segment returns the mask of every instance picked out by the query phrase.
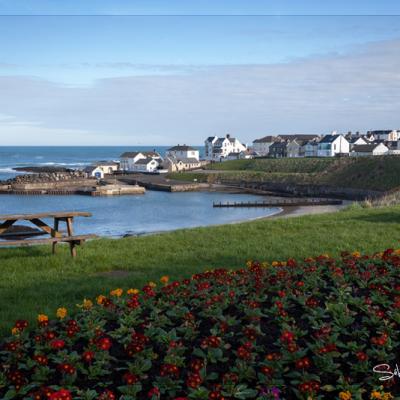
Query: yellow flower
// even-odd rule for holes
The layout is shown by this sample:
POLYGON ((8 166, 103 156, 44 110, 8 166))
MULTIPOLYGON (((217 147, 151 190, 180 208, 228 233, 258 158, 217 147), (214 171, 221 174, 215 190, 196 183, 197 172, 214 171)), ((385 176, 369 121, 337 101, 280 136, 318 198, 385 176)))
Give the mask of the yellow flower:
POLYGON ((107 298, 105 297, 106 296, 100 295, 96 298, 96 300, 99 305, 103 304, 103 301, 107 298))
POLYGON ((49 320, 47 315, 43 314, 39 314, 37 318, 37 319, 39 323, 44 323, 49 321, 47 320, 49 320))
POLYGON ((280 264, 279 263, 278 261, 274 261, 271 263, 272 267, 276 267, 280 264))
POLYGON ((132 295, 138 294, 139 292, 139 290, 135 288, 132 288, 128 290, 127 293, 127 294, 132 295))
POLYGON ((397 255, 400 255, 400 249, 397 249, 393 252, 397 255))
POLYGON ((352 256, 356 258, 359 258, 361 255, 362 254, 358 251, 356 251, 352 253, 352 256))
POLYGON ((153 282, 149 282, 148 284, 151 288, 155 288, 157 286, 156 283, 153 282))
POLYGON ((62 308, 58 308, 56 314, 57 317, 61 319, 64 319, 67 315, 67 309, 63 307, 62 308))
POLYGON ((123 293, 123 289, 119 288, 115 289, 110 292, 111 297, 112 296, 120 297, 123 293))
POLYGON ((18 335, 20 331, 19 330, 19 329, 15 327, 14 326, 11 330, 12 335, 18 335))
POLYGON ((88 310, 92 308, 93 306, 93 302, 89 299, 90 300, 84 299, 82 305, 84 309, 88 310))
POLYGON ((383 395, 383 400, 390 400, 394 398, 394 397, 391 393, 387 392, 386 391, 383 395))
POLYGON ((167 276, 163 276, 160 278, 160 282, 164 284, 165 285, 167 285, 169 281, 169 277, 167 276))
POLYGON ((246 262, 246 265, 249 269, 252 265, 252 261, 250 260, 246 262))
POLYGON ((261 266, 264 268, 268 268, 269 267, 269 263, 267 262, 262 262, 261 266))
POLYGON ((371 394, 370 398, 373 399, 380 399, 382 398, 381 393, 375 390, 376 391, 371 392, 371 394))
POLYGON ((343 391, 339 393, 339 399, 342 400, 350 400, 352 397, 351 393, 348 391, 343 391))

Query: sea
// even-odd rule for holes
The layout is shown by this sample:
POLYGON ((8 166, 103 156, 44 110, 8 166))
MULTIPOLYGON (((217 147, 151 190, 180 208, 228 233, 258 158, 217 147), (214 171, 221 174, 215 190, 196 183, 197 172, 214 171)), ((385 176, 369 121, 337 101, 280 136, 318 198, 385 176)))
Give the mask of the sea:
MULTIPOLYGON (((280 212, 280 208, 213 208, 213 202, 238 201, 253 201, 260 200, 259 196, 248 194, 236 194, 212 192, 195 192, 173 193, 154 191, 148 191, 143 195, 104 197, 95 197, 74 195, 64 196, 53 196, 0 195, 0 214, 31 213, 53 211, 90 211, 93 216, 89 218, 77 218, 74 227, 77 234, 93 233, 100 236, 119 237, 126 235, 142 235, 179 229, 231 223, 260 218, 280 212)), ((19 174, 13 168, 32 166, 62 166, 68 168, 79 169, 98 161, 107 160, 117 160, 124 151, 143 151, 156 150, 163 156, 169 147, 151 146, 113 146, 111 147, 0 147, 0 180, 10 179, 19 174)), ((198 147, 202 156, 203 147, 198 147)))

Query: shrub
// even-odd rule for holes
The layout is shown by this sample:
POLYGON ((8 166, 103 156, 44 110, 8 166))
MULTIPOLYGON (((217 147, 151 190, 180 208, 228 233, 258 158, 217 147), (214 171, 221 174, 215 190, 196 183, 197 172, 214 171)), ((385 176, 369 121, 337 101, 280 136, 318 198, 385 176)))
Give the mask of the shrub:
POLYGON ((370 256, 362 256, 358 253, 343 253, 339 261, 324 255, 299 262, 293 259, 271 263, 248 262, 247 268, 236 271, 222 269, 196 274, 189 279, 170 283, 168 277, 162 277, 160 289, 152 282, 140 290, 130 289, 125 293, 119 288, 94 300, 84 300, 78 312, 72 317, 65 308, 58 309, 54 321, 42 314, 38 316, 37 327, 30 330, 26 321, 18 320, 12 330, 13 335, 0 345, 0 398, 5 399, 153 399, 324 399, 351 399, 372 398, 389 399, 399 388, 397 378, 379 365, 388 364, 392 370, 399 355, 400 293, 400 251, 389 250, 370 256))

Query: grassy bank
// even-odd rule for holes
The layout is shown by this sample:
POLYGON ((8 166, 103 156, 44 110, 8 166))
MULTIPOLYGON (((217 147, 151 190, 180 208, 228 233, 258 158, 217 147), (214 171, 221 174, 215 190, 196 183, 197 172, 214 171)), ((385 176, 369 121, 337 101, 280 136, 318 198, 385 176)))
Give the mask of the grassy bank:
MULTIPOLYGON (((353 188, 385 191, 400 187, 400 176, 398 172, 400 168, 400 156, 381 156, 379 157, 361 157, 357 158, 351 157, 337 159, 331 158, 265 159, 239 160, 216 163, 209 167, 213 171, 209 175, 215 180, 217 174, 228 179, 297 183, 309 183, 353 188)), ((184 175, 179 179, 184 180, 184 175)))
POLYGON ((261 220, 233 225, 183 230, 151 236, 116 240, 104 239, 93 241, 80 250, 76 261, 70 258, 66 247, 62 248, 57 256, 50 256, 50 247, 0 249, 0 334, 5 335, 16 318, 26 318, 32 321, 39 312, 53 314, 58 306, 72 307, 86 297, 92 297, 116 287, 140 287, 150 280, 157 281, 161 275, 168 275, 173 279, 186 277, 193 273, 214 267, 241 268, 248 259, 257 259, 269 261, 291 257, 300 258, 325 253, 336 255, 343 250, 358 250, 369 254, 390 247, 399 247, 400 206, 390 208, 368 209, 350 209, 339 213, 283 219, 261 220))

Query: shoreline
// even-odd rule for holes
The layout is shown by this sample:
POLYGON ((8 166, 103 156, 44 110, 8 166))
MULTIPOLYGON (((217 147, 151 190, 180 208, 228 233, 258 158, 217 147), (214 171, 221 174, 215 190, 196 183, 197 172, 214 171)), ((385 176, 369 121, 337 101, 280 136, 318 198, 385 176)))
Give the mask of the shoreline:
POLYGON ((223 226, 249 223, 253 221, 271 219, 271 220, 304 216, 338 212, 347 207, 352 202, 350 201, 342 203, 342 205, 322 206, 315 205, 311 206, 295 206, 279 207, 279 210, 268 215, 248 219, 229 222, 229 223, 205 225, 206 226, 200 226, 174 229, 159 231, 149 232, 134 234, 126 234, 115 236, 105 236, 101 238, 114 239, 121 239, 135 237, 149 236, 169 233, 182 230, 223 226))

